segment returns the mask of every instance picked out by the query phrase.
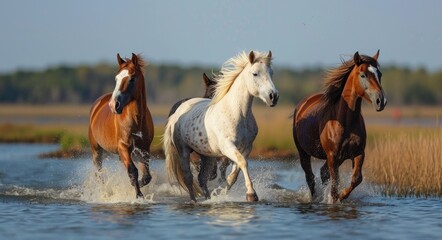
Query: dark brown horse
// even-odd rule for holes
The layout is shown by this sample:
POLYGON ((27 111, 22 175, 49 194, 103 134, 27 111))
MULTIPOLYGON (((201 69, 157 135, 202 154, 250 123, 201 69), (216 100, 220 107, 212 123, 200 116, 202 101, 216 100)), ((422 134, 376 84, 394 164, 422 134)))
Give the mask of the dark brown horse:
POLYGON ((320 159, 327 159, 320 172, 323 184, 331 180, 331 196, 333 202, 347 198, 353 189, 362 182, 362 167, 365 155, 366 135, 364 120, 361 114, 361 105, 363 98, 373 105, 377 111, 382 111, 387 103, 381 84, 381 76, 380 67, 377 61, 379 55, 379 51, 372 57, 355 53, 352 60, 346 61, 339 67, 329 71, 325 79, 325 91, 308 97, 300 102, 294 111, 293 128, 293 137, 300 156, 301 165, 305 173, 306 180, 313 197, 315 193, 315 178, 311 165, 311 156, 320 159), (347 159, 351 159, 353 163, 353 170, 351 184, 339 194, 338 190, 339 178, 338 167, 347 159))
POLYGON ((122 59, 118 53, 117 58, 119 66, 118 74, 115 76, 116 85, 113 93, 106 94, 97 99, 93 105, 90 114, 89 139, 92 149, 93 161, 98 171, 100 171, 102 166, 103 152, 105 151, 117 154, 127 170, 131 183, 135 188, 137 197, 144 197, 139 188, 150 183, 151 177, 149 170, 150 146, 153 139, 154 130, 152 118, 146 102, 146 91, 143 73, 144 63, 140 56, 132 54, 132 59, 122 59), (132 155, 136 157, 140 165, 143 175, 139 184, 138 180, 138 171, 131 157, 132 155))

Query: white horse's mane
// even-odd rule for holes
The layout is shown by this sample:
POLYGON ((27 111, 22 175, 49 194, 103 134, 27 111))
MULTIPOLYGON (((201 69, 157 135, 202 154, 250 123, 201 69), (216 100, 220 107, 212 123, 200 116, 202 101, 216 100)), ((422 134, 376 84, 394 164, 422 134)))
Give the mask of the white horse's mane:
MULTIPOLYGON (((221 100, 227 93, 229 91, 235 80, 244 69, 250 61, 249 60, 249 56, 244 50, 236 56, 228 60, 223 64, 219 74, 214 77, 214 81, 216 81, 215 90, 213 98, 210 104, 215 104, 221 100)), ((271 64, 271 58, 268 57, 268 54, 256 51, 253 51, 255 55, 255 59, 254 62, 263 62, 269 65, 271 64)))

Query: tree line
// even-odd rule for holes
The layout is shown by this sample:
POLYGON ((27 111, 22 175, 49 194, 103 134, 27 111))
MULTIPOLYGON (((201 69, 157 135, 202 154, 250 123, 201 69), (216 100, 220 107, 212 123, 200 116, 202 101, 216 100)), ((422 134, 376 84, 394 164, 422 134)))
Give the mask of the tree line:
MULTIPOLYGON (((57 104, 61 103, 74 104, 90 104, 97 98, 103 94, 112 91, 115 84, 114 80, 117 69, 117 65, 102 63, 91 66, 82 65, 76 66, 59 66, 37 71, 25 70, 20 70, 10 73, 0 74, 0 103, 39 104, 57 104)), ((218 72, 219 68, 202 67, 198 66, 192 67, 183 67, 175 65, 157 65, 153 64, 146 67, 144 71, 149 104, 171 104, 183 98, 202 96, 204 92, 204 86, 201 73, 206 72, 210 77, 213 72, 218 72)), ((395 66, 388 66, 381 69, 383 74, 382 83, 390 104, 402 105, 413 104, 431 105, 442 104, 442 70, 430 72, 423 68, 414 69, 395 66)), ((275 67, 273 79, 277 88, 280 92, 280 102, 284 104, 294 104, 307 95, 321 90, 323 77, 327 69, 321 68, 307 68, 303 69, 281 68, 275 67)))

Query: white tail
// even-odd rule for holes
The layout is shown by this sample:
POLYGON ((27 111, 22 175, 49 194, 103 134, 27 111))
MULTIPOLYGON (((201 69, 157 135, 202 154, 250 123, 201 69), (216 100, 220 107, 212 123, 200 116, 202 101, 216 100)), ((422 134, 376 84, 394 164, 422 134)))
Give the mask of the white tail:
MULTIPOLYGON (((168 177, 169 181, 171 184, 176 181, 178 182, 180 186, 188 192, 187 187, 185 183, 183 170, 180 161, 180 157, 173 140, 174 126, 176 122, 174 120, 172 115, 169 119, 168 123, 167 123, 163 138, 163 145, 165 156, 165 164, 168 177)), ((201 195, 202 191, 198 184, 193 180, 192 187, 196 195, 201 195)))

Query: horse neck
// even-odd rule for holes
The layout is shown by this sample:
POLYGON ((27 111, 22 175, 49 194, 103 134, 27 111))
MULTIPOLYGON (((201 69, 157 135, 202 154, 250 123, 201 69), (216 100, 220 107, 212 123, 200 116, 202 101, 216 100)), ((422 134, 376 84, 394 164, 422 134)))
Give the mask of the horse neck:
POLYGON ((352 74, 350 74, 346 82, 343 90, 341 94, 341 97, 337 104, 338 110, 338 118, 342 121, 348 122, 352 122, 359 118, 361 111, 362 99, 356 92, 356 88, 355 81, 359 80, 352 74))
POLYGON ((145 85, 144 76, 140 73, 141 78, 137 86, 137 91, 139 91, 135 97, 133 101, 133 103, 129 104, 131 109, 131 110, 127 112, 130 114, 132 119, 137 123, 139 124, 143 124, 145 116, 145 112, 147 107, 147 97, 145 85))
POLYGON ((245 68, 243 71, 237 78, 227 93, 220 102, 220 104, 229 109, 229 114, 235 116, 242 117, 253 116, 252 111, 253 97, 248 91, 245 79, 242 79, 245 77, 243 73, 247 70, 245 68))
MULTIPOLYGON (((144 77, 142 73, 140 73, 141 77, 139 85, 140 92, 139 99, 137 99, 138 104, 137 105, 139 106, 140 110, 144 112, 147 107, 147 96, 145 82, 144 77)), ((142 114, 143 116, 145 115, 143 114, 142 114)))

